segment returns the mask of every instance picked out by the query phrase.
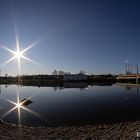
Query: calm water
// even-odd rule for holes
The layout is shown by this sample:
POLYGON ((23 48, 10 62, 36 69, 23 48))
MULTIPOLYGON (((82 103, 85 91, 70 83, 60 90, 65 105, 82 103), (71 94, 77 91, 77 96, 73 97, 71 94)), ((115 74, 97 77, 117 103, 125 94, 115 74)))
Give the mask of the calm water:
POLYGON ((86 84, 67 84, 62 88, 55 87, 57 88, 51 87, 40 87, 23 86, 11 85, 7 86, 5 85, 1 85, 0 90, 1 90, 0 99, 0 116, 4 121, 16 124, 20 123, 24 125, 39 126, 56 126, 71 125, 90 124, 106 122, 111 121, 122 121, 136 119, 140 118, 140 89, 133 87, 127 87, 115 85, 109 86, 89 86, 86 84), (9 101, 17 102, 17 95, 19 95, 20 102, 22 99, 29 98, 33 102, 21 109, 21 107, 15 109, 11 111, 15 106, 14 104, 9 101), (20 116, 22 122, 18 121, 20 116), (20 112, 20 115, 17 113, 20 112), (10 110, 11 112, 7 112, 10 110))

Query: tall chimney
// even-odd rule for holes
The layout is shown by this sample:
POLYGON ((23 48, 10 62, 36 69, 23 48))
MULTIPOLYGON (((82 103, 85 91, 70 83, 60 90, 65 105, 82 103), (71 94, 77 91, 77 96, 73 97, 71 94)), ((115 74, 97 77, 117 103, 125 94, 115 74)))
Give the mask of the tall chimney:
POLYGON ((139 68, 137 63, 137 74, 139 74, 139 68))
POLYGON ((125 63, 125 71, 127 75, 127 63, 125 63))
POLYGON ((131 75, 132 73, 132 63, 131 65, 131 75))
POLYGON ((128 74, 130 74, 130 63, 128 63, 128 74))

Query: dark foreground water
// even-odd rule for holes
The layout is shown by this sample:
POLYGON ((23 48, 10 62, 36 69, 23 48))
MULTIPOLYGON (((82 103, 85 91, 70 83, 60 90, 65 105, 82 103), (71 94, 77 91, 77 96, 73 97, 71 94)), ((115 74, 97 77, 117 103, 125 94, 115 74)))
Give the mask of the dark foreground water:
POLYGON ((59 88, 57 87, 40 87, 23 86, 11 85, 7 86, 5 85, 1 85, 0 90, 1 94, 0 95, 0 118, 7 122, 18 124, 34 126, 56 126, 73 125, 92 124, 106 122, 114 122, 132 120, 136 120, 140 118, 140 90, 138 87, 124 86, 117 85, 107 86, 91 86, 84 84, 65 84, 64 87, 59 88), (30 98, 30 102, 24 105, 20 106, 16 105, 17 102, 28 98, 30 98))

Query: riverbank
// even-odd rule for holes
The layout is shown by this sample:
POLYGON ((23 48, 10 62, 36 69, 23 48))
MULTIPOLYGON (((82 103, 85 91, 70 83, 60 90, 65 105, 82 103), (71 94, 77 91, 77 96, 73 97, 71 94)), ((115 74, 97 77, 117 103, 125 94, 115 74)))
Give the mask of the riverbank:
POLYGON ((101 139, 108 140, 125 139, 130 140, 128 139, 132 140, 137 138, 137 132, 140 131, 140 121, 133 121, 117 123, 104 124, 96 125, 92 126, 92 125, 82 126, 78 126, 54 127, 36 127, 20 126, 22 127, 15 125, 6 123, 2 121, 0 123, 0 140, 45 140, 69 140, 93 140, 91 139, 98 140, 103 140, 101 139))
POLYGON ((13 76, 0 77, 0 84, 16 84, 23 85, 44 86, 63 86, 63 84, 68 82, 71 83, 87 83, 91 84, 98 83, 112 84, 117 82, 115 76, 108 74, 110 75, 80 75, 76 74, 78 75, 67 75, 66 79, 64 75, 24 75, 12 77, 13 76))

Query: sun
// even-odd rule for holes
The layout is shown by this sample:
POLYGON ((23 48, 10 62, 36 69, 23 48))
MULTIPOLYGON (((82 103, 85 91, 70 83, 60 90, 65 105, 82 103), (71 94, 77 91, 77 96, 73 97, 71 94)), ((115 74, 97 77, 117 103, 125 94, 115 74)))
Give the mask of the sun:
POLYGON ((15 56, 18 60, 19 59, 22 57, 23 57, 23 56, 22 52, 18 51, 16 53, 15 51, 15 56))
POLYGON ((17 59, 18 65, 18 71, 20 75, 21 73, 21 59, 24 59, 30 62, 34 63, 34 61, 24 55, 24 53, 28 50, 30 46, 25 49, 21 51, 20 52, 19 43, 17 43, 16 50, 17 51, 14 51, 6 47, 3 47, 3 50, 4 48, 7 52, 8 51, 13 54, 13 57, 6 61, 3 66, 7 64, 15 59, 17 59))

